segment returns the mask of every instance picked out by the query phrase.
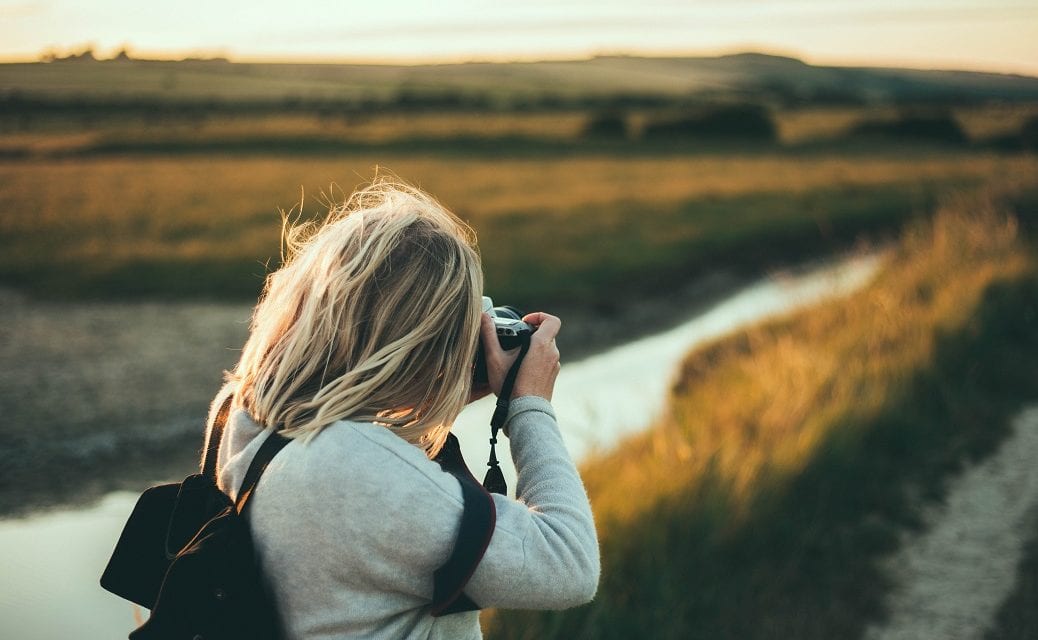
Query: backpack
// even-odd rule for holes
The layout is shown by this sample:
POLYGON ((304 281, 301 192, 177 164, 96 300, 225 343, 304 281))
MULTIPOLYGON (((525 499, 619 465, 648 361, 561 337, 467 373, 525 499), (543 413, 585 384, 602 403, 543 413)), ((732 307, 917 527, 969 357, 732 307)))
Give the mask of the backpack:
MULTIPOLYGON (((122 532, 100 582, 104 589, 151 610, 149 620, 128 635, 130 640, 232 640, 236 639, 279 640, 283 635, 275 600, 261 574, 245 514, 257 484, 270 461, 290 440, 275 432, 269 434, 252 460, 234 502, 216 486, 217 454, 232 400, 229 396, 218 411, 204 456, 202 473, 189 476, 183 482, 152 487, 141 495, 122 532)), ((489 545, 497 515, 492 497, 472 475, 464 462, 457 438, 451 433, 435 462, 458 479, 464 495, 462 521, 452 554, 433 574, 434 593, 430 615, 439 616, 481 608, 464 594, 464 588, 489 545)))
POLYGON ((102 588, 151 610, 149 620, 128 635, 131 640, 196 639, 237 639, 276 640, 282 636, 274 599, 266 586, 256 559, 245 513, 257 483, 268 463, 290 441, 277 433, 270 433, 249 465, 235 503, 216 486, 216 458, 232 400, 229 396, 218 412, 205 454, 202 473, 189 476, 183 482, 148 488, 137 501, 100 581, 102 588))

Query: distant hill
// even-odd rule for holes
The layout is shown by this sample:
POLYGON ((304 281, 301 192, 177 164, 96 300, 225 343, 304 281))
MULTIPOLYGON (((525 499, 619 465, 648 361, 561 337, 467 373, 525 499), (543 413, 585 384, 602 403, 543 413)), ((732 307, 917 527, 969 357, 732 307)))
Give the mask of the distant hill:
POLYGON ((107 61, 85 60, 0 64, 0 100, 62 102, 70 100, 96 102, 143 101, 179 102, 312 104, 317 102, 372 103, 440 100, 444 106, 521 106, 525 103, 546 104, 624 97, 634 103, 691 99, 752 98, 784 104, 811 103, 871 104, 922 102, 962 103, 1038 101, 1038 78, 1006 74, 959 71, 929 71, 887 68, 815 66, 793 58, 753 53, 708 57, 664 57, 598 56, 590 59, 528 62, 436 64, 420 65, 236 63, 220 60, 155 61, 120 59, 107 61))

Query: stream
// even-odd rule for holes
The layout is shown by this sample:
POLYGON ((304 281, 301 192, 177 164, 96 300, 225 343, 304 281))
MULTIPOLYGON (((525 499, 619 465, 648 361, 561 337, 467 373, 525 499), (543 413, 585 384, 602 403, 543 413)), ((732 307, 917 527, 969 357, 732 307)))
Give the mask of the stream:
MULTIPOLYGON (((555 387, 553 402, 568 450, 577 461, 614 445, 625 436, 646 428, 660 415, 675 369, 689 350, 746 325, 789 312, 830 297, 846 294, 866 284, 881 264, 881 255, 857 256, 772 275, 742 289, 670 330, 626 343, 575 363, 564 363, 555 387)), ((122 527, 139 494, 117 491, 90 505, 0 521, 0 637, 24 640, 51 640, 59 638, 124 638, 148 612, 101 589, 97 583, 122 527)), ((485 398, 467 407, 452 428, 460 439, 466 460, 476 476, 481 478, 488 453, 489 420, 493 410, 493 398, 485 398)), ((510 491, 514 492, 515 476, 507 446, 498 446, 498 453, 510 491)))

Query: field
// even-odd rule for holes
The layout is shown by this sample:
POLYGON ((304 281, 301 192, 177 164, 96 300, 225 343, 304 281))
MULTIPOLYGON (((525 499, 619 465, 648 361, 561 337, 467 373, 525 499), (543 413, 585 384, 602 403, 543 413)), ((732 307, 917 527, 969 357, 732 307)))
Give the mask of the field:
MULTIPOLYGON (((254 299, 269 268, 278 265, 280 210, 307 219, 320 216, 356 186, 385 169, 432 192, 478 231, 490 295, 524 306, 567 303, 608 311, 626 296, 665 291, 671 282, 719 269, 753 274, 775 265, 830 253, 865 237, 881 241, 914 217, 925 216, 945 193, 982 188, 1009 189, 1036 179, 1038 162, 1026 149, 1026 129, 1038 113, 1033 102, 925 106, 922 138, 863 137, 853 133, 863 122, 892 126, 912 110, 900 105, 800 105, 740 107, 738 79, 781 67, 784 78, 825 76, 809 65, 765 55, 698 60, 596 58, 589 62, 490 66, 510 71, 500 89, 522 94, 525 78, 565 80, 590 70, 579 101, 530 107, 396 102, 379 107, 320 102, 322 88, 381 90, 406 99, 412 68, 226 64, 221 62, 78 62, 0 66, 0 84, 11 107, 0 120, 0 285, 52 299, 254 299), (718 105, 684 102, 665 78, 721 82, 729 93, 718 105), (728 108, 720 136, 697 137, 672 126, 667 136, 648 135, 662 125, 728 108), (651 69, 652 89, 663 102, 629 99, 634 69, 651 69), (760 138, 741 138, 744 123, 757 117, 764 129, 760 138), (599 94, 592 87, 609 81, 613 93, 599 94)), ((490 87, 480 64, 429 70, 462 83, 443 88, 490 87)), ((969 76, 971 81, 997 86, 1024 80, 969 76)), ((761 105, 782 102, 766 92, 757 95, 761 105)))
MULTIPOLYGON (((35 504, 67 504, 190 466, 197 438, 194 422, 244 337, 248 308, 279 259, 281 218, 318 219, 357 186, 386 171, 427 189, 477 230, 489 294, 499 302, 564 311, 577 356, 673 322, 700 301, 675 291, 717 275, 724 286, 864 244, 890 253, 890 262, 872 286, 848 299, 740 332, 688 355, 662 421, 583 465, 603 543, 604 581, 593 604, 562 613, 498 612, 486 618, 490 638, 632 637, 690 638, 860 638, 868 621, 882 620, 890 579, 881 564, 967 462, 988 456, 1006 435, 1008 419, 1023 403, 1038 398, 1038 257, 1038 158, 1025 139, 1038 114, 1033 101, 922 103, 933 124, 952 127, 949 139, 855 136, 861 123, 898 123, 905 104, 863 104, 854 96, 800 105, 786 89, 760 92, 775 133, 763 139, 647 136, 653 127, 703 106, 682 90, 724 84, 726 101, 745 96, 732 80, 766 68, 824 91, 827 71, 789 60, 750 56, 692 64, 686 60, 602 58, 589 63, 517 65, 497 93, 485 81, 501 68, 470 67, 440 70, 451 95, 434 95, 406 68, 239 66, 218 62, 0 65, 0 100, 11 107, 0 118, 0 407, 9 420, 0 454, 0 514, 18 513, 35 504), (622 132, 588 129, 619 114, 622 132), (545 96, 545 88, 568 83, 565 95, 545 96)), ((1028 637, 1036 583, 1025 576, 998 616, 995 637, 1028 637)), ((915 75, 910 93, 977 83, 1032 92, 1032 80, 933 73, 915 75)), ((909 86, 884 75, 858 75, 866 87, 909 86)), ((1020 570, 1033 573, 1038 552, 1036 536, 1020 570)))
POLYGON ((876 151, 858 154, 718 151, 698 154, 622 157, 611 155, 481 158, 445 154, 359 153, 335 156, 221 155, 214 154, 140 155, 30 159, 0 163, 0 282, 40 295, 87 298, 255 298, 267 266, 277 263, 281 209, 290 210, 302 201, 303 217, 318 216, 381 166, 428 189, 478 230, 490 292, 496 297, 529 305, 571 299, 590 304, 605 304, 611 292, 662 288, 664 279, 720 267, 752 268, 824 253, 852 242, 862 232, 883 232, 927 211, 944 191, 1025 182, 1038 175, 1035 157, 968 151, 923 151, 876 151), (536 261, 526 251, 536 245, 536 261))
MULTIPOLYGON (((459 140, 515 140, 523 139, 580 142, 591 118, 600 112, 588 109, 565 109, 561 110, 520 112, 494 111, 343 112, 259 115, 188 112, 160 115, 153 114, 91 113, 49 115, 43 114, 0 117, 0 152, 7 154, 43 155, 85 153, 118 145, 194 144, 225 145, 259 140, 278 144, 271 151, 292 150, 307 141, 337 142, 342 145, 414 144, 418 141, 441 141, 443 150, 459 140)), ((896 117, 899 108, 876 106, 872 107, 810 107, 773 110, 778 142, 789 146, 842 138, 848 128, 866 118, 885 119, 896 117)), ((1027 119, 1038 114, 1038 105, 1024 104, 949 108, 969 140, 979 143, 1016 132, 1027 119)), ((611 111, 625 115, 631 137, 637 138, 651 120, 680 110, 635 108, 611 111)))
POLYGON ((878 96, 892 102, 1014 102, 1038 99, 1038 79, 993 73, 815 66, 794 58, 749 52, 711 57, 678 57, 600 56, 584 59, 499 63, 400 65, 384 64, 269 64, 229 63, 223 60, 191 60, 179 61, 119 60, 96 62, 89 57, 51 62, 0 65, 0 87, 18 90, 18 98, 143 101, 185 104, 198 102, 254 107, 342 104, 354 106, 372 104, 411 107, 425 103, 489 109, 516 107, 550 107, 562 104, 618 104, 674 102, 750 94, 799 103, 846 104, 875 103, 878 96))
MULTIPOLYGON (((321 135, 348 135, 350 148, 319 151, 285 144, 319 132, 322 118, 289 116, 143 122, 40 122, 3 140, 11 149, 21 145, 30 153, 0 161, 0 285, 27 299, 6 304, 10 326, 10 377, 0 397, 27 447, 46 431, 77 439, 100 428, 140 439, 135 397, 147 406, 149 420, 176 425, 202 410, 216 373, 233 363, 224 349, 238 346, 240 327, 207 325, 203 318, 243 315, 279 258, 281 210, 306 218, 319 217, 357 185, 386 169, 429 190, 477 229, 489 294, 499 301, 563 311, 573 329, 562 343, 571 358, 637 333, 661 328, 698 303, 673 294, 689 282, 722 274, 737 282, 778 266, 832 254, 862 242, 881 243, 955 193, 981 190, 1026 192, 1038 179, 1036 156, 966 146, 830 143, 808 148, 794 142, 663 146, 615 140, 597 144, 580 137, 587 113, 442 113, 370 115, 321 135), (48 369, 60 361, 61 316, 123 328, 126 348, 142 349, 144 378, 117 374, 131 366, 88 337, 80 337, 105 373, 91 376, 73 364, 58 400, 48 369), (139 341, 129 317, 140 313, 160 335, 155 349, 139 341), (195 337, 177 333, 174 326, 195 326, 195 337), (190 341, 198 350, 175 349, 176 341, 190 341), (559 138, 569 147, 555 154, 559 138), (473 144, 477 133, 490 142, 473 144)), ((802 140, 819 140, 874 111, 815 109, 776 115, 776 122, 802 140)), ((41 451, 33 460, 12 453, 11 473, 74 468, 71 458, 41 451)), ((971 112, 975 122, 1015 127, 1030 113, 1027 107, 971 112)), ((52 482, 55 496, 67 491, 52 482)))
MULTIPOLYGON (((582 467, 603 544, 603 583, 593 604, 563 613, 502 612, 491 618, 493 638, 628 638, 650 629, 657 638, 813 638, 860 637, 866 621, 882 617, 881 595, 891 586, 878 561, 897 547, 903 529, 917 525, 922 506, 940 499, 946 482, 965 462, 985 456, 999 442, 1021 399, 1038 397, 1038 364, 1032 356, 1038 346, 1038 266, 1033 238, 1021 237, 1018 221, 990 202, 972 200, 945 207, 931 223, 914 225, 906 232, 888 266, 868 289, 851 297, 735 334, 689 355, 674 386, 666 417, 649 431, 628 440, 582 467)), ((1020 591, 1009 601, 993 637, 1026 637, 1035 624, 1023 603, 1035 590, 1024 572, 1020 591)))

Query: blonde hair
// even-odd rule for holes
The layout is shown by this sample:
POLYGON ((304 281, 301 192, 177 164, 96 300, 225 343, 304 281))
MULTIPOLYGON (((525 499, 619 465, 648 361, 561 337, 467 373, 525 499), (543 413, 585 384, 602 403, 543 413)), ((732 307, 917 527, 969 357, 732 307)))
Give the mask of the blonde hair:
POLYGON ((323 224, 286 225, 283 239, 288 251, 283 266, 269 276, 253 315, 250 334, 231 379, 238 381, 237 400, 257 422, 268 428, 278 427, 285 436, 310 440, 331 423, 344 419, 378 422, 434 457, 469 396, 481 311, 482 273, 473 230, 422 190, 383 177, 351 195, 343 205, 333 209, 323 224))

